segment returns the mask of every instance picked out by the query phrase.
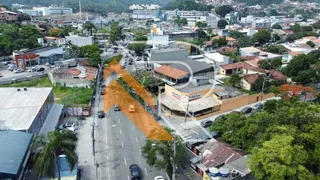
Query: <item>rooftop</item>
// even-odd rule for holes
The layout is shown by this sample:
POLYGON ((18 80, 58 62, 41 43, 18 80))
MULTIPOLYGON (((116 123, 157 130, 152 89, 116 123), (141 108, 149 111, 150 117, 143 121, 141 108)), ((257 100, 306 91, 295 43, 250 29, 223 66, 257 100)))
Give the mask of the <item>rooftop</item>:
POLYGON ((259 75, 258 73, 254 74, 247 74, 243 76, 243 80, 244 79, 250 84, 254 84, 257 79, 258 79, 259 75))
POLYGON ((154 70, 154 71, 160 74, 162 74, 169 77, 176 79, 180 79, 187 76, 189 73, 186 72, 176 68, 171 67, 166 65, 163 65, 155 69, 154 70))
POLYGON ((192 72, 190 72, 190 69, 184 64, 178 64, 176 63, 168 65, 170 66, 179 69, 183 71, 188 72, 194 74, 205 70, 209 70, 214 71, 214 67, 209 65, 206 63, 193 60, 184 60, 186 61, 182 61, 182 62, 187 64, 191 69, 192 72))
POLYGON ((31 49, 24 51, 24 53, 36 54, 39 53, 55 49, 56 49, 61 47, 47 46, 46 47, 42 47, 31 49))
POLYGON ((24 91, 21 87, 20 91, 17 91, 18 88, 0 88, 0 102, 7 102, 5 103, 0 103, 0 120, 5 121, 5 125, 10 129, 15 130, 27 130, 29 129, 38 113, 41 109, 47 98, 53 89, 48 87, 49 88, 27 88, 27 91, 24 91))
POLYGON ((32 134, 11 130, 3 130, 1 131, 0 132, 0 173, 12 174, 14 175, 18 174, 18 173, 23 162, 25 156, 28 151, 32 138, 32 134))

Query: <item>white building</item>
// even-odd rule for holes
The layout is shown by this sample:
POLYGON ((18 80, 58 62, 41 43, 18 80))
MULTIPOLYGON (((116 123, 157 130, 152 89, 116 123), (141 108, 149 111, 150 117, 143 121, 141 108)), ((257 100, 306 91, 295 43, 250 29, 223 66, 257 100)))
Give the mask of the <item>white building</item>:
POLYGON ((153 19, 157 18, 157 10, 133 10, 132 17, 134 19, 153 19))
POLYGON ((72 36, 67 36, 65 37, 68 43, 70 40, 72 44, 82 47, 82 46, 91 45, 93 44, 93 38, 92 36, 86 37, 84 37, 76 35, 70 35, 72 36))
POLYGON ((216 67, 217 72, 218 71, 220 67, 220 66, 232 63, 232 60, 227 56, 223 55, 219 53, 208 53, 203 55, 204 59, 205 59, 214 63, 216 67))
POLYGON ((160 28, 154 27, 151 31, 150 39, 152 42, 152 46, 153 48, 162 47, 167 47, 169 44, 169 35, 163 33, 165 32, 160 28))
POLYGON ((58 7, 33 7, 33 9, 18 9, 18 11, 23 13, 28 14, 32 16, 42 16, 57 15, 68 14, 72 14, 73 12, 72 8, 58 7))
POLYGON ((208 16, 201 16, 199 20, 197 20, 197 22, 200 21, 206 22, 208 26, 213 28, 217 28, 218 22, 220 19, 219 17, 214 14, 210 14, 212 13, 208 14, 208 16))
POLYGON ((258 30, 251 28, 245 28, 240 31, 240 32, 246 35, 247 36, 253 36, 256 32, 257 34, 258 30))
POLYGON ((129 9, 132 10, 157 10, 155 9, 160 8, 160 6, 156 4, 143 4, 137 5, 139 4, 134 4, 130 6, 129 9))

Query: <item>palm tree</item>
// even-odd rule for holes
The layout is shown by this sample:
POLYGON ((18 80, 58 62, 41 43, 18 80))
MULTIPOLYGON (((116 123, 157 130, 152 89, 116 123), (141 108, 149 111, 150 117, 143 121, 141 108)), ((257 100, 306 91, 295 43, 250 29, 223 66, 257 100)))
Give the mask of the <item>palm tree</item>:
POLYGON ((155 167, 159 169, 162 169, 166 171, 170 174, 172 173, 168 172, 172 170, 172 167, 175 167, 179 161, 183 158, 185 152, 185 148, 183 146, 182 140, 177 136, 173 134, 173 130, 170 129, 165 127, 164 129, 173 137, 174 137, 174 141, 154 141, 147 139, 145 144, 142 148, 142 154, 144 158, 145 158, 148 165, 155 167), (174 148, 176 148, 176 153, 174 152, 175 150, 174 148))
POLYGON ((51 177, 55 177, 54 170, 56 165, 58 174, 58 179, 60 180, 61 178, 60 172, 59 157, 60 154, 65 154, 68 163, 71 171, 73 170, 76 164, 77 160, 77 156, 75 151, 76 149, 76 144, 77 138, 72 131, 68 130, 64 130, 60 132, 56 130, 48 133, 47 136, 41 135, 36 136, 33 140, 31 146, 32 150, 36 153, 34 157, 36 169, 40 176, 51 177))

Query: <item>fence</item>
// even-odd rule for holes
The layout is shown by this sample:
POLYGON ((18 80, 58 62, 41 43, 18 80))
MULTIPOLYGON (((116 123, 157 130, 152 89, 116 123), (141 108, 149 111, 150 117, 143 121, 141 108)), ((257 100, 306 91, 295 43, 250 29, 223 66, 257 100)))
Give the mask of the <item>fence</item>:
POLYGON ((37 79, 42 77, 46 77, 49 76, 45 73, 41 73, 41 74, 32 75, 24 76, 20 76, 8 78, 1 78, 0 80, 0 84, 4 85, 5 84, 9 84, 22 81, 31 80, 37 79))

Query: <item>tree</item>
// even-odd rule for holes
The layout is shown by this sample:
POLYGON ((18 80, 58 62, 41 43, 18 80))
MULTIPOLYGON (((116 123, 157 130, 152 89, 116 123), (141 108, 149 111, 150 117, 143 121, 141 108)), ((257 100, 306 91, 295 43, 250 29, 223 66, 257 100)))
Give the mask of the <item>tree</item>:
POLYGON ((236 39, 245 37, 244 34, 238 31, 232 30, 229 31, 229 36, 236 39))
POLYGON ((301 92, 309 92, 313 94, 317 94, 311 87, 295 84, 283 84, 277 88, 277 93, 283 98, 281 99, 288 100, 293 100, 300 96, 301 92))
POLYGON ((53 37, 59 37, 61 30, 58 28, 53 28, 49 30, 49 35, 53 37))
POLYGON ((231 12, 232 10, 233 12, 233 8, 229 5, 225 5, 215 8, 216 13, 222 17, 225 17, 225 15, 231 12))
POLYGON ((266 60, 261 60, 263 61, 259 61, 258 64, 259 68, 263 69, 267 69, 268 70, 272 69, 272 67, 270 63, 266 60))
POLYGON ((280 69, 282 65, 282 59, 280 58, 274 58, 276 59, 272 59, 271 62, 272 69, 280 69))
POLYGON ((270 13, 270 16, 278 16, 279 14, 276 9, 271 9, 269 13, 270 13))
POLYGON ((238 39, 239 45, 241 47, 246 47, 254 45, 254 43, 253 43, 251 38, 247 36, 245 36, 243 37, 238 39))
POLYGON ((65 155, 71 171, 73 170, 77 162, 76 145, 77 138, 72 131, 68 130, 64 130, 60 133, 58 129, 54 131, 50 132, 46 135, 48 136, 39 135, 34 138, 31 147, 36 153, 34 157, 35 159, 35 166, 37 171, 41 176, 50 177, 55 177, 54 170, 56 164, 58 175, 58 179, 61 180, 59 160, 59 155, 63 153, 65 155))
POLYGON ((315 48, 315 44, 311 41, 307 41, 306 44, 313 48, 314 46, 315 48))
POLYGON ((278 23, 277 23, 273 25, 272 28, 273 29, 282 29, 282 26, 278 23))
POLYGON ((165 130, 173 136, 175 141, 176 141, 176 155, 174 155, 174 146, 173 141, 154 141, 147 139, 145 144, 142 148, 142 156, 146 159, 146 163, 151 166, 160 169, 167 171, 168 169, 171 170, 181 159, 183 157, 184 151, 183 143, 179 137, 173 134, 173 130, 170 129, 165 127, 165 130))
POLYGON ((174 24, 175 24, 179 26, 183 26, 188 24, 188 22, 186 18, 180 18, 178 15, 178 17, 174 19, 174 24))
POLYGON ((197 23, 196 21, 196 25, 198 28, 202 28, 207 27, 207 23, 206 22, 198 21, 197 23))
POLYGON ((213 10, 213 6, 211 5, 207 5, 200 3, 198 3, 192 0, 176 0, 178 1, 173 1, 169 3, 168 4, 164 9, 171 10, 175 10, 175 9, 191 11, 191 10, 202 11, 211 11, 212 8, 213 10))
POLYGON ((88 23, 83 24, 83 29, 88 30, 86 31, 90 33, 90 37, 91 36, 93 35, 93 31, 97 31, 97 30, 94 24, 90 22, 88 23))
POLYGON ((271 37, 271 33, 267 30, 261 30, 259 31, 253 35, 253 39, 261 44, 261 45, 266 43, 270 41, 271 37))
POLYGON ((312 31, 313 30, 312 26, 303 26, 301 27, 302 31, 312 31))
POLYGON ((22 22, 23 21, 27 21, 31 20, 31 19, 30 15, 23 13, 19 13, 18 16, 18 21, 22 22))
POLYGON ((212 42, 215 44, 219 46, 219 47, 224 46, 228 44, 228 40, 227 42, 226 37, 221 37, 218 39, 216 39, 212 42))
POLYGON ((224 29, 226 26, 227 24, 228 26, 228 22, 226 20, 220 19, 222 20, 219 20, 217 25, 220 29, 224 29))
POLYGON ((235 86, 239 86, 240 84, 241 78, 238 74, 234 74, 230 77, 229 82, 230 84, 235 87, 235 86))
POLYGON ((291 28, 294 33, 297 33, 302 31, 302 29, 300 25, 298 24, 294 24, 291 28))
POLYGON ((271 46, 267 46, 265 50, 265 51, 278 54, 284 54, 282 53, 286 52, 286 48, 284 46, 280 45, 269 45, 271 46))
POLYGON ((276 135, 270 140, 263 143, 261 148, 255 148, 248 162, 248 166, 252 171, 257 179, 268 179, 272 180, 277 179, 315 179, 314 175, 305 167, 308 157, 308 152, 304 151, 303 146, 293 145, 294 137, 287 135, 276 135))
POLYGON ((113 22, 110 27, 110 36, 109 38, 112 43, 114 43, 114 42, 124 38, 124 36, 122 34, 122 28, 120 27, 118 22, 113 22))
POLYGON ((143 54, 145 47, 146 49, 146 44, 142 43, 132 43, 134 44, 129 44, 128 47, 128 49, 135 51, 135 53, 139 56, 141 56, 143 54))
POLYGON ((148 39, 148 37, 146 36, 135 36, 134 41, 147 41, 148 39))

